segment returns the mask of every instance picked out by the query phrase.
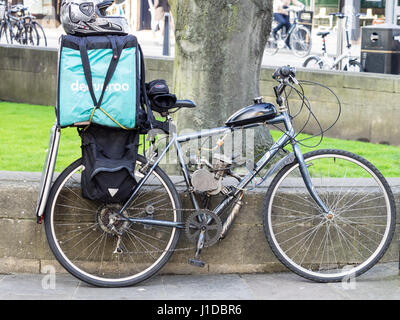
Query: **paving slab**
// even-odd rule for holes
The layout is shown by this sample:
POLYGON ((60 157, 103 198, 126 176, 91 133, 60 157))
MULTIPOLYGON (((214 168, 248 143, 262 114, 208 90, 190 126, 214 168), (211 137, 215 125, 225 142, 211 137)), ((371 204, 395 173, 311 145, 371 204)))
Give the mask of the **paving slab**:
POLYGON ((351 279, 342 283, 317 283, 309 281, 289 272, 266 274, 233 274, 203 275, 158 275, 133 287, 123 288, 100 288, 94 287, 80 281, 68 274, 22 274, 0 275, 0 300, 159 300, 174 300, 178 303, 184 300, 194 301, 253 300, 381 300, 400 300, 400 277, 397 263, 388 263, 375 266, 365 274, 355 279, 351 279))

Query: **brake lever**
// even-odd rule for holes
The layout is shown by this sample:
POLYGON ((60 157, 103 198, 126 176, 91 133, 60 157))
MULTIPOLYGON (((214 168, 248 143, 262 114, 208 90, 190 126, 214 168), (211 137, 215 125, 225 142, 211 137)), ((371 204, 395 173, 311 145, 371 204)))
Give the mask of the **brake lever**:
POLYGON ((290 79, 294 84, 298 85, 299 83, 296 78, 291 75, 289 75, 290 79))

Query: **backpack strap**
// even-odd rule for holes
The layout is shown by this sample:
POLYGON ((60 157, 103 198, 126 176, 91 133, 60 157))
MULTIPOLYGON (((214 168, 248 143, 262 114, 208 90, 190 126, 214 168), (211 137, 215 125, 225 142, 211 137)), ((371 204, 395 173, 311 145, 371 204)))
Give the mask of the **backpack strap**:
POLYGON ((117 41, 115 37, 111 36, 107 36, 111 43, 113 53, 110 64, 107 71, 99 100, 98 101, 96 97, 93 89, 92 78, 89 60, 87 52, 87 37, 81 37, 79 43, 79 48, 85 77, 88 87, 94 106, 89 121, 89 125, 91 124, 93 116, 97 108, 99 109, 104 113, 114 122, 120 127, 124 129, 129 130, 117 121, 102 108, 101 109, 101 104, 107 87, 115 71, 121 54, 126 42, 126 38, 124 41, 117 41))

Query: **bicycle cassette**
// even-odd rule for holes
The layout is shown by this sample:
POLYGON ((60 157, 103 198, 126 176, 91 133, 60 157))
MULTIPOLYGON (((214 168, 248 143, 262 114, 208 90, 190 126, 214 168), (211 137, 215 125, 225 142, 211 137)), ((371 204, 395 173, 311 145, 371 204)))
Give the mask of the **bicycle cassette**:
POLYGON ((201 232, 203 231, 205 234, 205 238, 204 247, 209 247, 215 244, 219 240, 222 230, 222 224, 221 220, 217 215, 210 211, 206 210, 200 210, 191 214, 187 219, 185 225, 185 232, 187 237, 190 242, 196 243, 201 232))

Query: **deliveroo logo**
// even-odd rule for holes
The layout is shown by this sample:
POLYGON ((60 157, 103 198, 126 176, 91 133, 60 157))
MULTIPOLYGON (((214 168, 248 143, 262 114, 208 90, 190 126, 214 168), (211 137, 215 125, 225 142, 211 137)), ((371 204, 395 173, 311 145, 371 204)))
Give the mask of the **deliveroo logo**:
MULTIPOLYGON (((105 91, 108 92, 121 92, 121 91, 125 92, 129 91, 130 87, 128 83, 109 83, 105 91)), ((86 83, 80 83, 77 79, 76 81, 72 83, 70 87, 73 92, 86 92, 90 89, 86 83)), ((103 89, 103 84, 95 83, 93 83, 93 90, 96 91, 102 91, 103 89)))

